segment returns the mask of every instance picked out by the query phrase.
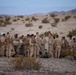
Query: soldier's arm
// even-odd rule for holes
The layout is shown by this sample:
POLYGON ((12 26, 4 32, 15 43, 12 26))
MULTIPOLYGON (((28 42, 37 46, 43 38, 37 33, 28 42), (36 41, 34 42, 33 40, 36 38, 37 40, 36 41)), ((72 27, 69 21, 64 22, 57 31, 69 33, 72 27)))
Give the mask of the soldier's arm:
POLYGON ((29 44, 33 46, 32 42, 31 44, 31 38, 29 41, 29 44))

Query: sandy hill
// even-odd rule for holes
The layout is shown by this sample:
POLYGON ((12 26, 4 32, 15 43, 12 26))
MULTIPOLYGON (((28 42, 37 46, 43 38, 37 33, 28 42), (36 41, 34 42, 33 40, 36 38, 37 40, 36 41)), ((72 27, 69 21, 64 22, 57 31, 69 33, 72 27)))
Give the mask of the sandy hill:
POLYGON ((10 32, 12 34, 18 33, 20 35, 27 35, 29 33, 30 34, 34 33, 35 34, 38 30, 38 32, 43 33, 47 31, 51 31, 53 33, 57 33, 62 36, 66 36, 70 30, 71 32, 72 29, 76 29, 76 9, 66 12, 62 12, 64 11, 57 13, 59 12, 44 14, 38 14, 26 15, 14 16, 0 15, 0 33, 3 32, 10 32), (70 12, 72 13, 69 13, 70 12))

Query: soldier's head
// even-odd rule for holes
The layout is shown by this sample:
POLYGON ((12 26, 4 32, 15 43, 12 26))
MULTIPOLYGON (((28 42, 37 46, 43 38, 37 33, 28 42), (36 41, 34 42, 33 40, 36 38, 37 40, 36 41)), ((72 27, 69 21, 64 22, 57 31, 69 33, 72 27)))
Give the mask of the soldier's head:
POLYGON ((76 38, 73 38, 73 41, 76 42, 76 38))
POLYGON ((43 36, 45 35, 41 34, 41 38, 45 37, 43 36))
POLYGON ((30 38, 30 34, 27 34, 27 38, 30 38))
POLYGON ((53 36, 50 32, 48 35, 49 38, 53 38, 53 36))
POLYGON ((69 38, 72 39, 72 35, 70 35, 69 38))
POLYGON ((56 38, 59 38, 59 35, 56 35, 56 38))
POLYGON ((14 37, 17 38, 18 38, 18 34, 15 34, 14 37))
POLYGON ((66 39, 64 38, 66 37, 62 37, 62 40, 66 39))
POLYGON ((37 37, 39 34, 39 32, 36 32, 37 37))
POLYGON ((34 34, 29 35, 33 38, 34 38, 34 34))
POLYGON ((9 32, 7 32, 7 34, 8 36, 9 32))
POLYGON ((5 37, 6 36, 5 32, 2 36, 5 37))

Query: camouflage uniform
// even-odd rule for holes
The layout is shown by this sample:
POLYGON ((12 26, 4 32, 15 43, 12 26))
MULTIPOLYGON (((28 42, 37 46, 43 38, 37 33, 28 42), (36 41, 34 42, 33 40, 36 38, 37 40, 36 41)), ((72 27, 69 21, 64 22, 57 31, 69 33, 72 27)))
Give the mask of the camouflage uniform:
POLYGON ((61 46, 61 42, 59 38, 56 38, 54 43, 55 47, 55 58, 59 58, 60 56, 61 46))
POLYGON ((20 38, 15 38, 14 37, 13 42, 15 53, 15 55, 17 55, 19 51, 18 46, 19 48, 19 42, 20 44, 19 39, 20 38))
POLYGON ((44 56, 45 50, 45 48, 46 40, 43 36, 43 38, 41 38, 41 51, 44 56))
POLYGON ((24 51, 25 56, 29 56, 30 52, 29 54, 30 51, 30 48, 29 43, 30 39, 26 37, 23 39, 23 43, 24 51))
POLYGON ((76 39, 74 42, 73 40, 72 46, 73 52, 73 56, 76 57, 76 39))
POLYGON ((73 55, 73 47, 72 49, 73 40, 71 39, 70 38, 68 42, 69 44, 68 50, 69 54, 69 55, 73 55))
POLYGON ((64 36, 61 41, 61 57, 64 56, 64 52, 68 49, 69 44, 67 40, 66 40, 64 36))
POLYGON ((39 54, 41 47, 41 40, 39 36, 36 36, 35 40, 36 38, 36 43, 37 55, 39 58, 39 54))
POLYGON ((0 52, 1 56, 4 56, 5 54, 5 38, 6 37, 2 36, 0 38, 0 52))
POLYGON ((48 39, 48 44, 49 48, 48 46, 48 51, 52 58, 55 57, 53 55, 53 51, 54 39, 52 37, 48 39))
POLYGON ((15 53, 14 48, 12 44, 13 41, 12 40, 10 37, 6 37, 6 56, 9 57, 13 56, 15 53))

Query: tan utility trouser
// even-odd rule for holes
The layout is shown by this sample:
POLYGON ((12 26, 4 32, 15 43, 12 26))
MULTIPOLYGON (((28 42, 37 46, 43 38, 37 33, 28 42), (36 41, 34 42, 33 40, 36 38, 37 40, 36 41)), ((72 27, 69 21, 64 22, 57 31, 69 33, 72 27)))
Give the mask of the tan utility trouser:
POLYGON ((49 45, 49 47, 48 51, 52 58, 54 57, 53 54, 53 46, 51 45, 49 45))
POLYGON ((28 56, 32 57, 34 53, 34 46, 30 46, 30 55, 28 56))
POLYGON ((61 46, 56 46, 55 54, 55 58, 59 58, 61 49, 61 46))
POLYGON ((10 57, 15 54, 14 47, 13 48, 12 44, 7 44, 6 49, 6 56, 9 57, 10 57))

